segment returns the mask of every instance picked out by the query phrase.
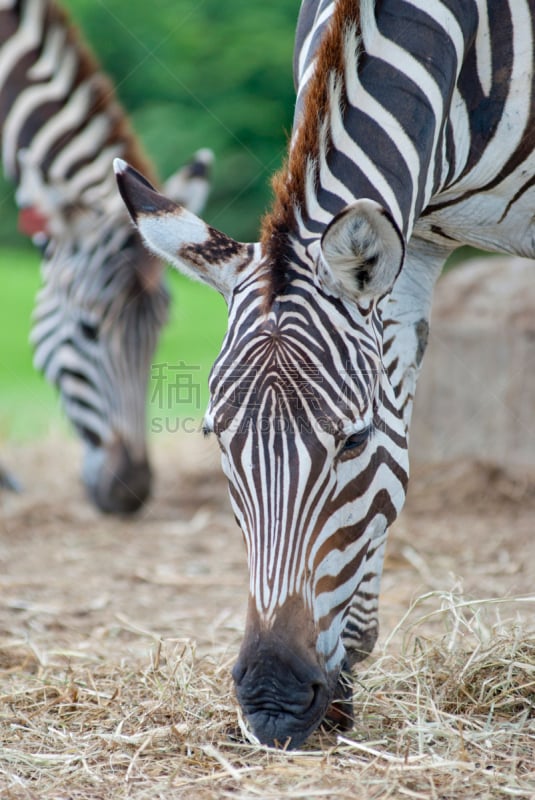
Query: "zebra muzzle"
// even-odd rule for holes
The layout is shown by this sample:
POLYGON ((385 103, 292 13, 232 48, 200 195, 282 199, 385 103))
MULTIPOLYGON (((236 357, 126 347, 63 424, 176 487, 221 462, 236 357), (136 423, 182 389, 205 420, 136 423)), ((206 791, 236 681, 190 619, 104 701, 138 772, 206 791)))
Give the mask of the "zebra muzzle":
POLYGON ((138 511, 150 496, 152 481, 152 473, 148 460, 144 458, 135 462, 123 443, 117 440, 110 447, 88 448, 84 462, 83 475, 83 482, 91 499, 102 512, 116 514, 129 514, 138 511))
POLYGON ((261 646, 252 659, 241 656, 233 671, 237 696, 253 732, 260 742, 269 746, 293 749, 300 746, 319 725, 324 717, 331 695, 326 678, 318 666, 306 662, 297 654, 292 657, 285 651, 283 658, 279 647, 274 651, 267 646, 261 646))
POLYGON ((294 749, 302 744, 311 733, 319 727, 335 695, 338 675, 327 674, 316 648, 315 626, 300 597, 292 595, 279 609, 274 619, 268 624, 257 611, 254 602, 250 599, 246 633, 233 674, 237 697, 255 736, 265 745, 294 749))

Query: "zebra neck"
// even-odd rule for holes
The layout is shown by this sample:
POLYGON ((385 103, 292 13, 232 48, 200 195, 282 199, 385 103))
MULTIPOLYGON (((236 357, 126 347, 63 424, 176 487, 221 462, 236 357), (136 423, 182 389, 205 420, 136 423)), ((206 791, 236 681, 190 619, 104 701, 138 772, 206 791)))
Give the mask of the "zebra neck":
POLYGON ((375 9, 373 0, 337 0, 333 10, 320 3, 304 4, 300 25, 303 53, 296 60, 299 84, 297 113, 287 165, 275 181, 276 203, 271 217, 291 228, 301 221, 310 235, 319 235, 335 214, 357 198, 367 197, 384 205, 409 240, 416 218, 440 186, 445 169, 445 132, 447 112, 467 46, 471 42, 477 23, 477 9, 470 7, 463 17, 462 28, 445 4, 437 1, 412 0, 410 10, 402 0, 385 0, 375 9), (315 36, 319 5, 321 36, 315 36), (308 13, 310 28, 306 34, 308 13))
POLYGON ((111 85, 67 16, 55 3, 47 0, 31 0, 21 3, 5 0, 0 5, 0 125, 2 129, 2 160, 6 176, 19 184, 25 177, 32 190, 22 187, 22 196, 16 195, 20 206, 45 204, 44 213, 50 213, 76 203, 83 205, 85 187, 91 185, 91 196, 87 196, 87 207, 103 202, 112 204, 117 193, 109 166, 114 156, 121 156, 151 177, 152 169, 144 157, 111 85), (40 196, 36 197, 36 180, 39 186, 40 196))

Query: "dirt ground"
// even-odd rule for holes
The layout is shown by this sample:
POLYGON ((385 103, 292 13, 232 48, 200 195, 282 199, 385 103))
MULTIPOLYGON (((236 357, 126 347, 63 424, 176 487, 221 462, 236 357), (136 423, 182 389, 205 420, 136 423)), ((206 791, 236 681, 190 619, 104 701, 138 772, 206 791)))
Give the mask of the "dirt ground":
MULTIPOLYGON (((175 648, 194 647, 197 657, 214 659, 230 688, 230 669, 237 654, 243 624, 247 587, 245 557, 240 533, 234 524, 214 442, 193 436, 158 440, 153 446, 156 474, 155 497, 134 519, 119 520, 101 515, 87 503, 78 479, 79 451, 77 443, 54 437, 32 445, 4 445, 1 458, 25 487, 23 494, 0 494, 0 695, 7 690, 4 679, 20 666, 21 655, 42 667, 60 657, 73 663, 130 664, 133 671, 145 669, 164 640, 175 648)), ((391 531, 381 599, 381 645, 396 650, 411 619, 403 618, 414 601, 423 614, 428 609, 430 634, 443 597, 452 592, 472 599, 499 598, 491 613, 533 628, 535 573, 535 475, 511 474, 482 464, 464 463, 437 467, 414 466, 410 493, 405 511, 391 531), (533 601, 512 601, 531 596, 533 601)), ((5 780, 5 797, 82 797, 68 791, 32 794, 28 788, 17 790, 12 774, 0 768, 0 789, 5 780)))

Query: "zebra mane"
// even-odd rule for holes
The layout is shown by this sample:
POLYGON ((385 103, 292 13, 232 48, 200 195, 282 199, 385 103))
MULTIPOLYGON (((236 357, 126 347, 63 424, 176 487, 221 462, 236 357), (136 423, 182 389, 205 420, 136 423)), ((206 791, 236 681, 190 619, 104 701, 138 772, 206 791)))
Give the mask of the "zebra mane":
POLYGON ((281 169, 272 178, 274 197, 273 205, 262 221, 261 241, 271 269, 268 291, 272 299, 283 291, 289 280, 287 272, 288 254, 291 250, 291 236, 297 232, 302 217, 306 220, 308 199, 311 189, 315 191, 318 180, 318 169, 321 157, 325 157, 331 146, 330 121, 332 104, 342 102, 345 95, 345 52, 348 44, 356 49, 361 37, 361 3, 354 0, 338 0, 327 30, 321 41, 314 59, 314 72, 307 89, 304 104, 304 112, 292 137, 287 158, 281 169))

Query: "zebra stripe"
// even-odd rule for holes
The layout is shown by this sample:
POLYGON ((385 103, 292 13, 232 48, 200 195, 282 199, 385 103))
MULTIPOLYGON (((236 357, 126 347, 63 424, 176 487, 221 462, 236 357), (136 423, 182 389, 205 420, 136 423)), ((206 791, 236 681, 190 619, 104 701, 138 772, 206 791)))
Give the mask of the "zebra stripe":
MULTIPOLYGON (((149 372, 159 333, 167 318, 169 299, 163 281, 163 265, 147 253, 120 200, 111 167, 114 156, 124 156, 151 173, 112 88, 62 10, 51 0, 4 0, 0 6, 0 116, 3 170, 16 185, 16 200, 21 210, 20 223, 43 250, 42 285, 36 300, 31 337, 35 365, 59 390, 64 410, 86 446, 84 478, 92 498, 103 510, 123 512, 137 509, 148 495, 150 480, 146 443, 146 394, 149 372)), ((187 202, 190 194, 197 209, 204 203, 207 169, 213 156, 204 150, 192 165, 175 177, 175 194, 182 192, 187 202)))
POLYGON ((274 179, 274 205, 263 221, 260 250, 247 249, 175 208, 122 162, 116 165, 121 192, 144 239, 152 249, 221 291, 229 302, 229 328, 210 378, 211 401, 204 424, 217 435, 234 511, 245 537, 250 577, 246 632, 234 674, 238 697, 255 732, 262 742, 298 746, 326 715, 337 721, 341 716, 328 704, 341 701, 344 715, 349 713, 346 670, 372 650, 378 631, 378 599, 387 530, 403 506, 408 476, 407 442, 413 397, 426 344, 433 287, 447 255, 459 244, 474 244, 535 257, 535 134, 534 49, 535 3, 524 0, 496 3, 468 0, 304 0, 299 17, 294 65, 297 93, 296 117, 286 164, 274 179))
MULTIPOLYGON (((376 394, 368 376, 376 377, 381 367, 377 339, 366 338, 356 354, 355 349, 364 330, 340 306, 338 318, 330 309, 328 317, 311 295, 311 287, 305 273, 280 300, 280 313, 268 315, 266 332, 257 338, 251 337, 250 319, 256 316, 250 295, 243 296, 243 307, 234 306, 233 315, 237 319, 244 315, 244 324, 233 330, 231 360, 224 345, 222 356, 215 364, 211 380, 212 402, 208 413, 223 449, 223 466, 231 481, 231 500, 247 540, 250 568, 250 590, 267 625, 292 594, 308 592, 309 605, 317 608, 317 625, 326 627, 333 592, 322 589, 341 551, 332 544, 339 530, 351 527, 355 513, 353 499, 323 470, 332 450, 332 429, 346 438, 356 431, 368 428, 372 422, 370 402, 376 394), (336 369, 324 370, 325 351, 318 347, 318 331, 334 329, 332 335, 321 342, 336 369), (321 408, 328 431, 307 424, 321 408), (323 537, 317 537, 319 518, 327 506, 330 510, 323 537), (290 441, 284 435, 284 427, 277 432, 277 420, 286 421, 292 434, 290 441), (354 417, 342 424, 339 420, 341 404, 354 417), (268 421, 264 436, 258 436, 260 420, 268 421), (303 564, 315 581, 306 586, 303 564), (278 347, 274 346, 269 324, 276 330, 278 347), (285 389, 277 394, 269 385, 274 382, 285 389), (261 541, 247 533, 262 530, 261 541), (232 415, 229 427, 219 420, 232 415), (358 364, 359 371, 347 370, 350 364, 358 364), (236 370, 236 363, 247 365, 246 370, 236 370), (319 460, 317 450, 325 453, 319 460)), ((363 497, 372 501, 384 479, 380 470, 388 469, 388 454, 379 456, 380 469, 362 474, 363 497)), ((355 570, 345 585, 345 606, 354 593, 360 576, 355 570)), ((383 432, 399 423, 387 418, 379 423, 383 432)), ((359 559, 363 561, 366 550, 361 541, 355 545, 359 559)), ((406 476, 401 472, 397 478, 401 497, 406 476)), ((333 644, 324 636, 329 650, 333 644)), ((376 449, 382 453, 379 437, 376 449)), ((378 527, 384 531, 384 517, 378 527)), ((404 447, 403 439, 399 436, 399 446, 404 447)), ((380 328, 377 316, 373 324, 380 328)), ((377 518, 370 523, 377 526, 377 518)))

